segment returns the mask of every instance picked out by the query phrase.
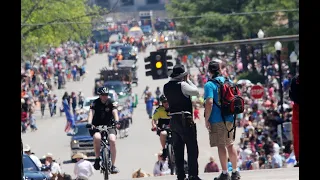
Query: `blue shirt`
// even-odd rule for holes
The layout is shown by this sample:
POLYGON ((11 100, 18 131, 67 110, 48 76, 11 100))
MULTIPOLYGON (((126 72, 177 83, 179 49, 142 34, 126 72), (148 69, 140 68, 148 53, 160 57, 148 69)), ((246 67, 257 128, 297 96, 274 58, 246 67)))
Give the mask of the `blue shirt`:
MULTIPOLYGON (((205 101, 207 98, 213 98, 214 101, 219 105, 220 105, 220 94, 218 93, 219 89, 220 88, 218 84, 211 82, 213 81, 209 81, 205 84, 204 89, 204 97, 205 101)), ((221 112, 219 106, 218 108, 214 102, 213 104, 212 111, 209 120, 210 123, 216 123, 223 122, 223 120, 221 116, 221 112)), ((232 122, 234 121, 234 117, 231 115, 227 116, 225 116, 225 120, 231 122, 232 122)), ((224 82, 224 77, 220 76, 215 78, 215 79, 219 80, 222 82, 224 82)))
POLYGON ((146 101, 146 108, 148 109, 152 109, 153 107, 154 98, 152 97, 150 98, 146 101))

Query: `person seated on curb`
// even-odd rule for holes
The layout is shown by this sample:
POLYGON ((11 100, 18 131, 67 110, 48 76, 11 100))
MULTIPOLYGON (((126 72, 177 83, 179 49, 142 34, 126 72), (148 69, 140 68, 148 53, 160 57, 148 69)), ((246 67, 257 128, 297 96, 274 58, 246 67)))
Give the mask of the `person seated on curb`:
POLYGON ((94 173, 94 168, 91 162, 84 160, 88 157, 86 156, 82 153, 76 153, 72 158, 76 160, 76 163, 74 167, 74 173, 76 177, 76 180, 88 180, 94 173))

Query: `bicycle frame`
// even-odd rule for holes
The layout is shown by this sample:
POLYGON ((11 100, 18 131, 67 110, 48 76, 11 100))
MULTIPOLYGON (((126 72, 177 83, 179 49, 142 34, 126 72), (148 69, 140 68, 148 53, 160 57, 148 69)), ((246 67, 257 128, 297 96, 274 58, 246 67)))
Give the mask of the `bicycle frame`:
POLYGON ((111 156, 110 145, 108 139, 109 132, 108 131, 108 127, 106 126, 99 126, 95 128, 98 129, 100 131, 101 135, 101 146, 100 153, 101 159, 101 171, 106 171, 111 172, 111 165, 112 167, 111 160, 111 156), (109 158, 107 156, 108 162, 107 161, 108 167, 105 167, 104 156, 103 158, 104 153, 103 153, 105 149, 107 149, 109 158))

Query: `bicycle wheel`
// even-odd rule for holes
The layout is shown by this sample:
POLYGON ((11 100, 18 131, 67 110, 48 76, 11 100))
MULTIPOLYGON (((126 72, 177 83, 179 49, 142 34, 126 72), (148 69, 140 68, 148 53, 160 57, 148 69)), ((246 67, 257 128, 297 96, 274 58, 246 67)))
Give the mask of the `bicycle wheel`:
POLYGON ((104 167, 104 173, 103 171, 104 175, 104 180, 109 180, 108 176, 109 174, 109 170, 108 161, 109 153, 107 148, 104 148, 102 156, 104 157, 102 157, 103 159, 103 164, 102 164, 104 167))
POLYGON ((168 144, 168 149, 167 147, 168 153, 168 161, 169 167, 171 171, 171 175, 175 175, 176 173, 176 169, 175 160, 173 146, 172 144, 168 144))

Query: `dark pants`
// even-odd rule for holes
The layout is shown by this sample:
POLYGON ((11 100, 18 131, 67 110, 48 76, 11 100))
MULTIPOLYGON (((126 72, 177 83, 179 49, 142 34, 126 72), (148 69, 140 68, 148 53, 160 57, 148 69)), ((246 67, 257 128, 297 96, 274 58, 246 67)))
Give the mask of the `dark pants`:
POLYGON ((170 127, 172 130, 172 137, 175 157, 175 161, 177 169, 177 176, 178 180, 182 180, 185 178, 184 163, 184 148, 186 144, 188 156, 188 164, 189 170, 188 175, 191 176, 198 176, 198 155, 199 155, 197 139, 197 133, 196 124, 194 123, 191 115, 184 117, 181 115, 173 115, 170 121, 170 127))
POLYGON ((79 101, 79 103, 78 104, 80 108, 83 108, 83 104, 84 102, 83 101, 79 101))

